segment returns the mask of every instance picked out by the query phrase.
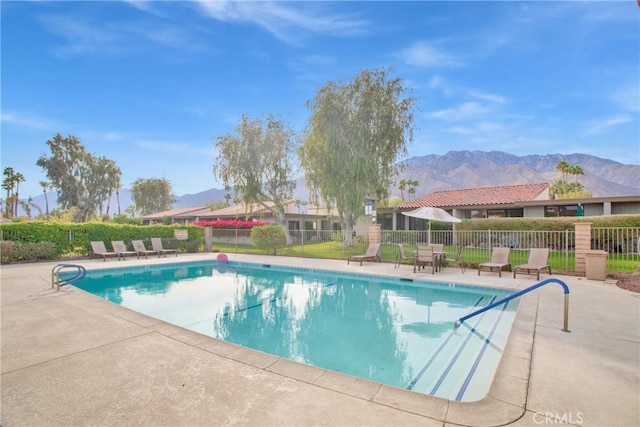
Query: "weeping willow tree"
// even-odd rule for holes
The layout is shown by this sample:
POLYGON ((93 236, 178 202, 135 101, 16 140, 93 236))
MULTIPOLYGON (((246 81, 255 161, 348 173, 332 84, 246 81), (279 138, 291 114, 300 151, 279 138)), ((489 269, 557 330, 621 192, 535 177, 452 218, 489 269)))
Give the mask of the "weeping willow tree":
POLYGON ((315 98, 306 104, 312 113, 304 142, 299 151, 301 164, 305 171, 306 181, 313 197, 324 202, 328 208, 335 206, 344 232, 346 246, 352 244, 351 238, 354 224, 357 217, 364 214, 364 200, 366 195, 374 194, 380 199, 385 198, 397 172, 396 167, 399 159, 407 154, 407 144, 413 140, 413 112, 415 100, 404 86, 403 79, 390 77, 390 70, 384 69, 364 70, 349 82, 329 82, 316 93, 315 98))
POLYGON ((284 229, 288 245, 292 242, 288 232, 285 214, 285 202, 292 197, 295 186, 294 174, 296 163, 295 157, 298 141, 295 132, 274 116, 268 115, 263 119, 253 119, 242 115, 235 132, 216 138, 217 157, 213 169, 214 175, 224 183, 225 190, 229 192, 233 189, 235 201, 244 203, 248 210, 253 205, 260 205, 272 213, 277 223, 284 229))

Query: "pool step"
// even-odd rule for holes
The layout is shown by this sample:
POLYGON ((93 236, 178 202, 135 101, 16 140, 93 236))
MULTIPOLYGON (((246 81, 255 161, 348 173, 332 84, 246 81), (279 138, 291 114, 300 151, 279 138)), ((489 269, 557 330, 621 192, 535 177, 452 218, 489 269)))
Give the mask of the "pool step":
POLYGON ((506 310, 506 306, 500 306, 486 312, 478 319, 469 325, 465 324, 456 330, 452 330, 442 345, 431 358, 420 373, 408 388, 420 392, 458 401, 472 401, 481 399, 474 390, 486 390, 490 387, 476 387, 475 384, 486 384, 491 382, 498 362, 510 331, 511 320, 516 313, 506 310))

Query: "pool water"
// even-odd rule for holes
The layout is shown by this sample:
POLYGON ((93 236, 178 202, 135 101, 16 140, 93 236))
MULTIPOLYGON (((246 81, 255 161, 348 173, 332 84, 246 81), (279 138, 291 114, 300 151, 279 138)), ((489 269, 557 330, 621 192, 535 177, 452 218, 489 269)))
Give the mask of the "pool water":
POLYGON ((212 337, 311 365, 423 393, 460 401, 480 400, 488 391, 514 319, 517 302, 513 301, 474 317, 454 331, 454 320, 510 294, 508 290, 403 280, 398 278, 335 273, 317 270, 235 263, 200 262, 136 267, 92 271, 74 285, 124 307, 212 337))

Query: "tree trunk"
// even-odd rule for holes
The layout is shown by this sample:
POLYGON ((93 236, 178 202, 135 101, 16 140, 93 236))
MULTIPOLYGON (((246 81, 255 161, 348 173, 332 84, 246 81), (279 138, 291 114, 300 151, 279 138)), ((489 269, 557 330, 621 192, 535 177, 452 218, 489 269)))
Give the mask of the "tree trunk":
POLYGON ((343 229, 344 237, 344 246, 353 246, 354 222, 354 218, 353 214, 349 211, 341 223, 343 229))
POLYGON ((47 195, 46 190, 46 188, 44 192, 43 192, 45 200, 46 216, 48 220, 49 214, 49 207, 47 195))
POLYGON ((284 210, 274 212, 274 216, 276 220, 276 223, 282 227, 284 229, 287 243, 288 246, 292 246, 293 242, 288 229, 284 210))

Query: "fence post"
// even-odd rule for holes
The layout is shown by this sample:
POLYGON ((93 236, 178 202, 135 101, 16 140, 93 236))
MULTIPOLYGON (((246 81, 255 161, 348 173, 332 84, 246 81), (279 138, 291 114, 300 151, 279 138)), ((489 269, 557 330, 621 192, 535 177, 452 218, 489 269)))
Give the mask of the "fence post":
POLYGON ((564 250, 565 256, 565 270, 569 270, 569 230, 565 230, 565 246, 564 250))
POLYGON ((381 226, 380 224, 372 223, 373 224, 369 224, 369 244, 374 243, 381 243, 381 226))
POLYGON ((211 252, 212 250, 213 234, 213 228, 211 227, 204 227, 204 251, 207 252, 211 252))
POLYGON ((580 222, 574 224, 575 228, 575 273, 586 274, 586 252, 591 249, 591 222, 580 222))

